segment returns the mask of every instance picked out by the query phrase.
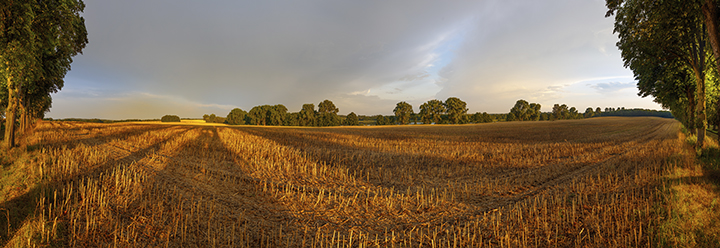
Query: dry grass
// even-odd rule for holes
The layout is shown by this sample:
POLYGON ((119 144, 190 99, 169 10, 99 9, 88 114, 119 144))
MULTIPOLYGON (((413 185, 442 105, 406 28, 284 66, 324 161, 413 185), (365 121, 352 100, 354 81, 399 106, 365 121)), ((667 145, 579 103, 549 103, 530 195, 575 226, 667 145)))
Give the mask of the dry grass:
POLYGON ((448 126, 413 126, 370 128, 283 128, 42 122, 27 142, 32 170, 26 172, 38 181, 35 187, 6 194, 2 208, 7 209, 29 201, 36 204, 33 212, 0 220, 0 236, 8 245, 107 246, 223 247, 228 246, 273 247, 365 247, 369 246, 436 247, 498 246, 503 247, 599 246, 606 247, 651 246, 664 239, 658 229, 664 219, 662 182, 672 168, 685 168, 694 162, 692 156, 682 152, 686 141, 678 134, 679 124, 673 120, 654 118, 595 118, 588 120, 448 126))

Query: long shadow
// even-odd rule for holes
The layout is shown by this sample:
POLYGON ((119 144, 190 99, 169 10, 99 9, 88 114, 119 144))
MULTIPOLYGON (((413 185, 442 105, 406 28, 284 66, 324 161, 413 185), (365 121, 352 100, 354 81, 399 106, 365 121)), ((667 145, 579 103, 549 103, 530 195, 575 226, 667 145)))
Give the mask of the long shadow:
MULTIPOLYGON (((260 243, 263 233, 271 233, 280 227, 267 219, 293 220, 294 216, 286 214, 290 211, 279 204, 266 205, 263 209, 251 204, 242 204, 248 202, 279 202, 276 198, 264 191, 255 180, 241 180, 253 177, 245 175, 236 163, 241 161, 236 160, 234 153, 227 148, 221 140, 217 131, 218 127, 194 127, 202 131, 200 135, 194 139, 185 143, 179 148, 173 151, 176 155, 168 157, 169 161, 162 170, 157 170, 154 179, 157 188, 178 190, 186 196, 170 196, 182 198, 187 210, 197 201, 212 201, 224 207, 232 214, 228 216, 222 216, 218 220, 226 220, 225 224, 232 225, 240 224, 261 228, 249 230, 250 244, 266 245, 260 243), (240 180, 227 180, 232 179, 242 179, 240 180)), ((169 241, 174 245, 187 246, 198 245, 188 240, 182 242, 177 237, 169 241)), ((216 221, 201 221, 194 227, 200 230, 210 230, 208 226, 216 221)), ((287 226, 294 221, 282 222, 284 232, 299 229, 294 224, 287 226)), ((163 242, 151 243, 150 246, 162 246, 163 242)), ((276 245, 280 245, 282 241, 274 241, 276 245)))
MULTIPOLYGON (((112 134, 89 137, 85 138, 73 139, 73 142, 69 144, 66 142, 61 141, 51 142, 45 142, 40 146, 33 149, 37 149, 41 147, 52 148, 59 148, 63 147, 71 149, 81 144, 92 146, 101 145, 116 139, 125 139, 152 131, 161 131, 175 127, 170 125, 151 125, 135 124, 133 125, 127 125, 131 128, 112 134)), ((107 126, 102 128, 107 129, 112 128, 112 126, 107 126)), ((77 128, 78 130, 82 130, 84 128, 77 128)), ((99 129, 96 126, 95 129, 99 129)))
MULTIPOLYGON (((392 178, 372 177, 368 180, 364 175, 366 170, 375 170, 379 168, 393 168, 399 166, 408 166, 400 163, 410 163, 418 170, 427 170, 437 167, 460 167, 474 165, 474 161, 457 161, 444 158, 438 155, 430 155, 426 154, 420 155, 382 151, 378 149, 367 147, 358 147, 330 141, 323 138, 333 133, 315 129, 296 129, 298 132, 291 132, 270 128, 234 128, 238 131, 268 139, 284 146, 293 148, 301 152, 307 158, 319 164, 324 164, 347 170, 349 175, 358 174, 356 179, 385 189, 394 189, 397 193, 422 187, 443 187, 447 184, 438 185, 410 184, 396 181, 392 178), (307 147, 310 142, 313 147, 323 148, 327 152, 320 153, 308 151, 307 147), (375 162, 368 166, 361 165, 366 161, 375 159, 381 156, 386 163, 375 162), (345 157, 352 157, 351 161, 341 159, 345 157), (343 156, 342 153, 352 154, 352 156, 343 156)), ((532 171, 531 168, 508 166, 487 167, 482 169, 485 175, 506 175, 532 171)), ((475 205, 476 201, 467 201, 463 198, 459 200, 470 205, 475 205)), ((461 175, 456 175, 457 179, 468 180, 473 181, 461 175)), ((385 136, 369 135, 374 138, 385 136)), ((333 194, 343 194, 343 192, 333 192, 333 194)))
MULTIPOLYGON (((173 138, 173 134, 168 137, 145 148, 132 153, 126 156, 83 170, 78 174, 65 178, 61 181, 49 182, 43 182, 39 185, 33 188, 24 194, 14 198, 12 200, 0 203, 0 210, 6 209, 7 218, 0 218, 0 235, 3 235, 2 245, 4 246, 16 233, 18 229, 34 212, 40 198, 43 196, 49 197, 49 193, 67 186, 70 181, 78 181, 90 178, 96 178, 103 174, 108 174, 117 166, 124 162, 127 163, 134 161, 134 158, 141 158, 153 151, 158 149, 161 144, 173 138)), ((188 128, 176 136, 188 132, 188 128)))
POLYGON ((514 144, 531 142, 535 144, 558 143, 574 143, 625 142, 633 139, 636 134, 631 128, 639 125, 652 124, 651 131, 656 131, 666 125, 670 121, 663 119, 632 119, 628 118, 620 121, 614 120, 578 120, 556 121, 514 122, 493 123, 458 125, 440 125, 436 126, 430 125, 391 126, 380 129, 364 129, 356 128, 346 129, 339 132, 370 138, 377 138, 378 133, 382 134, 383 139, 394 140, 416 139, 421 140, 449 140, 467 142, 478 142, 507 143, 514 144), (423 132, 423 137, 415 134, 419 132, 423 132), (567 130, 577 130, 580 132, 571 132, 567 130), (612 138, 608 133, 616 134, 612 138), (599 127, 604 132, 597 132, 599 127))

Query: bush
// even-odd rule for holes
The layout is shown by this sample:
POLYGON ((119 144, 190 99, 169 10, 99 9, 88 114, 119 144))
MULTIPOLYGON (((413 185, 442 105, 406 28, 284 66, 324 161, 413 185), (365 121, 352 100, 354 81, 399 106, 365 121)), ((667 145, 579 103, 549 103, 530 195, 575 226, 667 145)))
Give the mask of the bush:
POLYGON ((166 115, 161 118, 161 122, 181 122, 180 117, 179 117, 176 115, 166 115))

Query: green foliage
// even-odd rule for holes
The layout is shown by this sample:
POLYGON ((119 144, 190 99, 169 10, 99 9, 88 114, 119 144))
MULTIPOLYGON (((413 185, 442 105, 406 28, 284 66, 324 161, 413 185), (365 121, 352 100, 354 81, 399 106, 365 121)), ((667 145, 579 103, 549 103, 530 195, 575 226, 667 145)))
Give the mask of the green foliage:
POLYGON ((708 43, 710 38, 717 38, 717 31, 710 33, 705 27, 717 26, 717 17, 705 16, 707 12, 701 9, 712 5, 712 10, 717 12, 714 1, 692 1, 676 0, 658 1, 636 0, 607 0, 607 6, 609 10, 606 16, 615 15, 615 31, 619 38, 617 45, 620 50, 625 66, 633 71, 641 97, 651 96, 665 108, 669 108, 678 119, 686 126, 697 129, 699 144, 703 144, 707 118, 706 106, 707 102, 706 81, 710 75, 716 74, 717 66, 708 43))
POLYGON ((595 112, 594 112, 592 107, 588 107, 585 111, 584 115, 583 113, 584 118, 590 118, 594 116, 595 116, 595 112))
POLYGON ((166 115, 161 118, 161 122, 181 122, 181 120, 179 116, 175 115, 166 115))
POLYGON ((300 114, 298 112, 295 112, 291 113, 287 113, 285 119, 284 126, 300 126, 300 121, 299 123, 300 118, 300 114))
POLYGON ((316 114, 314 108, 314 104, 304 104, 301 109, 299 113, 299 125, 302 126, 316 126, 317 121, 316 114))
POLYGON ((621 116, 632 117, 647 116, 651 116, 667 118, 674 118, 672 113, 668 111, 662 111, 646 109, 639 109, 641 108, 633 109, 627 109, 624 108, 620 109, 608 109, 609 111, 599 113, 594 116, 621 116))
POLYGON ((425 124, 440 123, 442 114, 445 113, 446 109, 445 105, 439 100, 434 99, 422 104, 420 107, 421 110, 419 114, 420 114, 421 121, 425 124))
POLYGON ((510 112, 513 116, 509 117, 507 121, 514 121, 512 120, 521 121, 537 121, 540 119, 541 111, 540 113, 541 105, 536 103, 529 103, 526 101, 521 99, 516 102, 513 108, 511 108, 510 112))
POLYGON ((335 106, 333 102, 329 100, 325 100, 318 104, 317 122, 318 126, 336 126, 340 125, 340 119, 338 115, 339 109, 335 106))
POLYGON ((285 119, 287 112, 287 108, 281 104, 276 105, 265 105, 257 106, 253 107, 247 115, 250 125, 268 125, 279 126, 285 123, 285 119))
POLYGON ((399 124, 404 125, 409 124, 411 115, 415 114, 412 108, 412 106, 408 103, 403 101, 398 103, 393 111, 399 124))
POLYGON ((348 114, 343 123, 343 125, 350 126, 356 126, 360 125, 359 122, 358 117, 354 112, 350 112, 352 113, 348 114))
POLYGON ((445 107, 448 115, 448 119, 450 124, 462 124, 467 123, 466 114, 468 110, 465 102, 456 97, 449 97, 445 102, 445 107))
POLYGON ((228 114, 226 118, 227 124, 232 125, 241 125, 245 124, 245 119, 247 115, 247 112, 239 108, 233 108, 228 114))
POLYGON ((378 115, 375 117, 376 121, 376 125, 391 125, 392 123, 393 122, 384 116, 382 115, 378 115))
POLYGON ((473 114, 471 120, 476 123, 489 123, 494 121, 492 116, 486 112, 480 113, 481 112, 476 112, 478 113, 473 114))
POLYGON ((25 128, 31 118, 41 118, 49 109, 52 102, 51 93, 55 93, 63 87, 64 77, 71 67, 72 58, 83 50, 88 42, 84 18, 79 14, 84 10, 85 4, 79 0, 57 0, 55 1, 6 1, 0 4, 0 74, 4 80, 0 90, 7 91, 8 95, 0 94, 0 100, 8 107, 2 106, 7 112, 5 139, 8 149, 15 145, 15 126, 19 113, 21 130, 25 128))
POLYGON ((336 107, 332 101, 328 100, 325 100, 318 104, 318 112, 321 113, 328 113, 337 114, 339 111, 338 107, 337 109, 336 107))

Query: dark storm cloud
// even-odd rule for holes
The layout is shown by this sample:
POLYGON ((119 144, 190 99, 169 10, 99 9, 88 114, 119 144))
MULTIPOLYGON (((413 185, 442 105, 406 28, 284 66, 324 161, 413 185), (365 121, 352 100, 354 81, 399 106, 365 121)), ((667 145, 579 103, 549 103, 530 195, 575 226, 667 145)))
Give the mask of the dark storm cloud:
POLYGON ((572 84, 588 78, 627 75, 614 44, 616 37, 611 33, 612 21, 603 17, 605 9, 602 0, 500 1, 206 1, 135 0, 111 1, 87 0, 85 14, 90 42, 83 55, 77 57, 66 80, 67 89, 57 94, 51 117, 69 117, 99 113, 104 118, 120 118, 98 108, 109 106, 119 109, 126 107, 127 118, 156 118, 174 107, 182 117, 200 116, 206 111, 228 111, 233 107, 249 108, 264 104, 284 104, 292 111, 297 111, 303 103, 318 103, 325 99, 333 100, 343 113, 353 111, 359 114, 389 114, 397 101, 408 101, 416 107, 427 99, 458 96, 467 101, 472 111, 503 111, 518 98, 536 98, 540 100, 560 97, 564 92, 552 91, 552 86, 572 84), (76 99, 92 99, 103 103, 84 105, 71 104, 76 99), (93 92, 94 96, 77 96, 78 92, 93 92), (142 107, 153 103, 159 107, 142 107))

